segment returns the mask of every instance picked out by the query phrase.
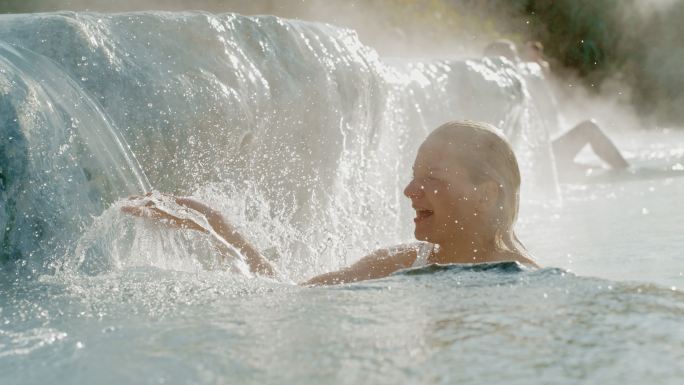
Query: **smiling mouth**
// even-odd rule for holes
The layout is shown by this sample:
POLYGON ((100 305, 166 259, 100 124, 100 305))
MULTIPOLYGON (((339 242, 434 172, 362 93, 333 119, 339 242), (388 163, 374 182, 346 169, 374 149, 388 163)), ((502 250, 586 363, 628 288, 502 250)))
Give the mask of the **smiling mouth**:
POLYGON ((414 218, 414 222, 422 221, 422 220, 426 219, 432 215, 433 215, 433 211, 429 210, 416 210, 416 217, 414 218))

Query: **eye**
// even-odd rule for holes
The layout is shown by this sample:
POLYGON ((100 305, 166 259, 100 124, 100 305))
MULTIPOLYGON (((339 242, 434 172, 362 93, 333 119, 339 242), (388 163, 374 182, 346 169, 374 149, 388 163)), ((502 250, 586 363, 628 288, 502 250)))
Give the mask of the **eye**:
POLYGON ((413 180, 414 180, 418 182, 428 182, 441 181, 441 180, 438 175, 437 175, 431 171, 427 171, 423 172, 414 172, 413 176, 413 180))

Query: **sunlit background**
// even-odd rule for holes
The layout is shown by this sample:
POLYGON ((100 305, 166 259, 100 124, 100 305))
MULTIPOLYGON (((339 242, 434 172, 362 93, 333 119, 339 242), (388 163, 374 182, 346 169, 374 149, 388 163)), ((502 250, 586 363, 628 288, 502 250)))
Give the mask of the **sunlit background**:
POLYGON ((253 1, 217 0, 182 1, 178 0, 113 1, 95 0, 4 0, 0 5, 0 12, 52 12, 62 10, 116 12, 154 10, 203 10, 216 13, 235 12, 248 15, 265 14, 332 23, 357 30, 361 40, 384 55, 397 56, 461 57, 480 53, 482 48, 495 38, 508 38, 520 44, 529 39, 542 42, 555 74, 569 84, 583 84, 591 93, 604 95, 635 108, 646 127, 684 125, 684 77, 680 75, 684 64, 684 32, 680 26, 684 16, 684 2, 679 0, 428 0, 424 1, 408 0, 331 1, 313 0, 257 0, 253 1))

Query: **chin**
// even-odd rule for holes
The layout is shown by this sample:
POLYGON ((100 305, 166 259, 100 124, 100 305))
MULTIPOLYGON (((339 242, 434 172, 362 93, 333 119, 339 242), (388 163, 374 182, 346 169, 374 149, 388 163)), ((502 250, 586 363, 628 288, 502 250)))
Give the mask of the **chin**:
POLYGON ((416 229, 414 232, 414 236, 417 240, 422 241, 433 243, 430 236, 427 232, 416 229))

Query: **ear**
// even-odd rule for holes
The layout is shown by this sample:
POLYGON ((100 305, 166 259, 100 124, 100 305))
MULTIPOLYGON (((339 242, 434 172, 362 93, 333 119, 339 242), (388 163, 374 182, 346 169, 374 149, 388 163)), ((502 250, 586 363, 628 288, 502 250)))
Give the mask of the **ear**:
POLYGON ((501 191, 499 184, 493 181, 489 180, 478 186, 479 198, 479 206, 481 210, 488 211, 493 209, 497 206, 499 199, 499 195, 501 191))

